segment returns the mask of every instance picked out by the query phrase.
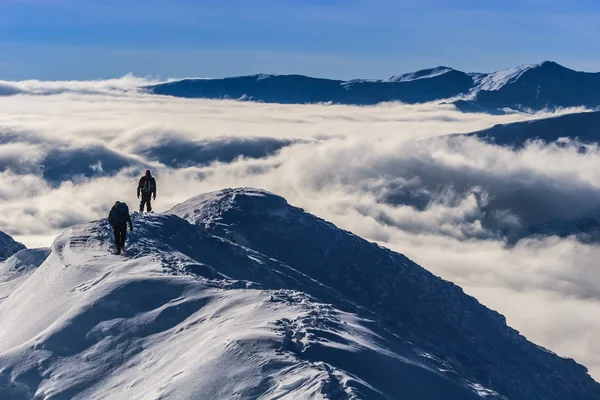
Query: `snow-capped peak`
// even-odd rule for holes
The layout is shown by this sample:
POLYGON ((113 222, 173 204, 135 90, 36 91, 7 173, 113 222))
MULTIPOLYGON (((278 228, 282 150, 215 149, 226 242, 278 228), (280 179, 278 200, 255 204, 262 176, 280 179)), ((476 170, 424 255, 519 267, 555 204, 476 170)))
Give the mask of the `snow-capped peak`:
POLYGON ((534 64, 527 64, 487 74, 474 74, 473 76, 476 86, 475 90, 480 91, 480 90, 493 91, 499 90, 499 89, 508 84, 513 83, 516 81, 527 71, 541 67, 549 63, 548 61, 543 61, 545 62, 534 64))
POLYGON ((192 223, 199 224, 208 224, 220 220, 224 214, 232 208, 236 206, 244 208, 244 212, 248 217, 250 213, 263 212, 278 213, 282 214, 290 206, 285 199, 267 191, 253 188, 229 188, 196 196, 172 208, 169 212, 185 219, 192 223))
POLYGON ((424 79, 427 79, 443 75, 449 72, 453 71, 453 69, 448 67, 441 66, 431 69, 427 69, 421 70, 414 72, 396 75, 384 80, 383 82, 405 82, 424 79))

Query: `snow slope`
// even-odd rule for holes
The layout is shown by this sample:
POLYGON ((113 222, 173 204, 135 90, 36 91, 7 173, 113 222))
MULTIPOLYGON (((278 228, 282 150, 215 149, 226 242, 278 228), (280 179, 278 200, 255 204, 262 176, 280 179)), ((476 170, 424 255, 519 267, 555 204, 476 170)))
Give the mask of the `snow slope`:
POLYGON ((0 262, 0 302, 7 298, 19 285, 25 281, 34 270, 42 264, 51 251, 48 249, 22 249, 3 262, 0 262))
MULTIPOLYGON (((283 198, 255 189, 230 189, 195 197, 162 215, 134 216, 134 229, 124 256, 111 255, 111 233, 105 220, 73 226, 54 241, 51 252, 39 267, 28 269, 25 280, 12 289, 0 288, 0 396, 5 399, 327 399, 471 399, 482 398, 537 399, 598 399, 600 388, 581 366, 536 346, 505 325, 504 318, 463 293, 459 287, 439 279, 401 255, 372 244, 288 204, 283 198)), ((10 268, 2 266, 0 277, 6 277, 10 268)))
POLYGON ((531 69, 539 67, 538 63, 533 65, 523 65, 487 74, 473 74, 476 85, 473 91, 477 92, 482 90, 491 91, 499 90, 504 86, 515 82, 526 72, 531 69))

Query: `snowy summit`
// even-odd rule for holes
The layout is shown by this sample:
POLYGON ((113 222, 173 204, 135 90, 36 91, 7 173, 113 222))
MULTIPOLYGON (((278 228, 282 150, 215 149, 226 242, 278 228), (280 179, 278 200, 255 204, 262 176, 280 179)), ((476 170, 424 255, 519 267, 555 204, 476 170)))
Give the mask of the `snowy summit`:
POLYGON ((537 346, 506 325, 504 317, 486 308, 453 284, 435 276, 402 255, 375 245, 289 204, 282 198, 264 191, 252 189, 229 189, 194 197, 163 214, 134 216, 130 244, 121 256, 111 255, 111 233, 106 219, 68 228, 39 259, 32 259, 13 285, 5 263, 0 264, 0 373, 0 398, 5 399, 286 399, 545 399, 600 399, 600 385, 591 379, 584 367, 537 346))

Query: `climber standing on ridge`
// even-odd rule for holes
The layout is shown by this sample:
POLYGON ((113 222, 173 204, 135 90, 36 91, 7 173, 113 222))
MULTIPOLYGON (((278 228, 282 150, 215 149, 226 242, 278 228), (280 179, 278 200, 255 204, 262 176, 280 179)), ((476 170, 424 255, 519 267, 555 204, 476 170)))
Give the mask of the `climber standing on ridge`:
POLYGON ((137 194, 138 200, 141 194, 140 210, 139 208, 140 213, 142 213, 144 209, 144 205, 148 206, 147 207, 147 211, 150 212, 152 211, 151 202, 151 195, 153 200, 157 199, 156 198, 156 183, 155 178, 151 176, 151 171, 147 169, 144 176, 140 178, 139 183, 137 189, 137 194))
POLYGON ((129 223, 130 231, 134 230, 133 229, 132 223, 128 207, 126 203, 117 201, 111 209, 108 218, 109 224, 113 227, 115 240, 116 254, 119 255, 124 247, 127 233, 127 223, 129 223))

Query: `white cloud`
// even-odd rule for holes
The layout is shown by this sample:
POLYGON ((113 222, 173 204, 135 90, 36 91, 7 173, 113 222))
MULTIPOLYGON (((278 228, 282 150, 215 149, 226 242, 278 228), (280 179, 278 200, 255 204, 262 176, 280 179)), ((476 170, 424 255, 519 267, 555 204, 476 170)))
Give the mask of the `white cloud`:
POLYGON ((386 104, 375 107, 301 105, 297 106, 152 97, 135 90, 142 81, 131 76, 120 80, 88 82, 0 82, 0 87, 13 87, 26 94, 0 97, 0 227, 29 245, 46 244, 68 224, 104 217, 117 198, 135 208, 137 179, 145 168, 150 166, 158 180, 157 212, 202 192, 237 186, 261 187, 287 197, 289 202, 365 237, 405 254, 435 273, 458 284, 486 304, 506 315, 509 323, 536 342, 588 365, 596 377, 600 377, 600 350, 594 339, 600 335, 600 322, 595 317, 600 309, 600 274, 596 267, 600 248, 570 239, 549 238, 523 241, 508 247, 500 232, 516 232, 524 226, 556 219, 595 215, 600 204, 600 150, 592 146, 583 154, 574 146, 546 146, 535 142, 518 151, 490 145, 472 138, 447 138, 442 135, 476 130, 533 117, 516 114, 501 116, 457 113, 451 106, 386 104))
POLYGON ((12 94, 45 95, 67 93, 102 94, 107 95, 132 95, 140 91, 138 87, 158 82, 148 79, 139 78, 129 74, 121 78, 103 80, 87 81, 41 81, 37 80, 15 81, 17 82, 0 80, 0 94, 12 94))

